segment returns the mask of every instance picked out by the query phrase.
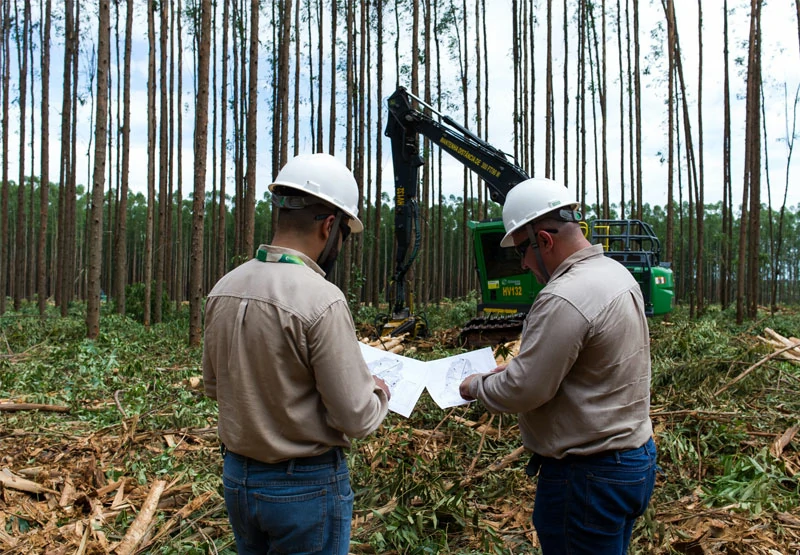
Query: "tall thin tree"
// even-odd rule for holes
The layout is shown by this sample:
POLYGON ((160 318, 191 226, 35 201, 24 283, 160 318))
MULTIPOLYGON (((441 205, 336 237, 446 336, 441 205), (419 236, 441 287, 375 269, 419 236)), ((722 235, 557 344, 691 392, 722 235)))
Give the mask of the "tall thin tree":
POLYGON ((105 181, 108 100, 109 88, 108 72, 110 64, 110 15, 109 0, 99 0, 98 42, 97 51, 97 101, 95 123, 95 143, 91 214, 91 222, 90 241, 87 247, 89 256, 86 323, 88 339, 94 339, 98 336, 100 327, 100 303, 102 252, 103 204, 105 181))
MULTIPOLYGON (((48 224, 49 162, 49 89, 50 67, 51 0, 46 0, 45 4, 44 23, 41 59, 41 84, 42 88, 41 105, 41 163, 38 250, 37 261, 37 277, 38 307, 41 317, 45 314, 47 296, 46 249, 48 224)), ((5 292, 0 292, 4 296, 5 292)))
POLYGON ((194 192, 192 216, 192 237, 191 241, 189 298, 190 306, 189 339, 190 346, 198 346, 202 335, 201 310, 203 291, 203 259, 204 211, 208 130, 209 78, 210 39, 211 27, 211 0, 202 0, 201 11, 200 41, 198 51, 197 101, 195 106, 194 179, 194 192))
POLYGON ((19 179, 17 185, 17 204, 14 267, 13 294, 13 302, 14 310, 18 311, 21 306, 21 300, 24 295, 26 259, 25 230, 26 212, 24 204, 25 180, 26 113, 27 101, 27 82, 28 46, 31 15, 30 0, 24 0, 24 9, 22 33, 22 37, 19 36, 19 25, 17 25, 17 45, 20 59, 19 66, 19 108, 20 112, 19 125, 20 129, 19 138, 19 179))
POLYGON ((130 164, 131 89, 131 65, 133 21, 133 0, 126 0, 125 38, 123 60, 123 113, 121 145, 122 157, 120 197, 116 221, 114 273, 115 284, 114 289, 116 296, 115 310, 120 314, 125 314, 126 308, 126 288, 128 272, 127 249, 127 216, 130 164))

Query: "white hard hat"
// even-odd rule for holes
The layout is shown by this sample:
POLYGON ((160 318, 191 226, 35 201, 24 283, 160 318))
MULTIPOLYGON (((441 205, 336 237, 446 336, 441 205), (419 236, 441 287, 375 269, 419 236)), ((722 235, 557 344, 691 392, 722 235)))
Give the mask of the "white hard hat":
MULTIPOLYGON (((555 181, 547 178, 531 178, 519 183, 510 190, 504 204, 502 217, 506 234, 500 243, 501 247, 513 247, 512 235, 525 225, 561 208, 569 208, 572 212, 580 206, 571 196, 569 190, 555 181)), ((575 219, 568 221, 576 221, 580 217, 576 215, 575 219)))
POLYGON ((323 201, 343 211, 349 218, 348 224, 352 233, 360 233, 363 229, 363 223, 357 218, 358 208, 358 187, 355 179, 351 171, 337 159, 330 155, 321 153, 299 155, 287 162, 279 172, 273 183, 268 187, 271 192, 278 186, 283 186, 302 191, 323 201))

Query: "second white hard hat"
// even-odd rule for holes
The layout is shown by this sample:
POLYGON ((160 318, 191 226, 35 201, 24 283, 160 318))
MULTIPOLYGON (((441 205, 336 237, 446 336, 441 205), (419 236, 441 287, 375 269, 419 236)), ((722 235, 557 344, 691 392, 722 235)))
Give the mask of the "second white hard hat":
POLYGON ((342 163, 331 155, 320 153, 299 155, 288 161, 268 188, 272 192, 276 186, 285 186, 302 191, 342 210, 349 219, 348 224, 352 233, 359 233, 363 231, 363 225, 358 216, 358 187, 352 172, 342 163))
POLYGON ((568 207, 572 210, 576 210, 579 206, 570 193, 568 189, 553 180, 545 178, 532 178, 519 183, 510 190, 504 204, 502 217, 506 234, 500 243, 501 247, 513 247, 512 235, 522 227, 558 209, 568 207))

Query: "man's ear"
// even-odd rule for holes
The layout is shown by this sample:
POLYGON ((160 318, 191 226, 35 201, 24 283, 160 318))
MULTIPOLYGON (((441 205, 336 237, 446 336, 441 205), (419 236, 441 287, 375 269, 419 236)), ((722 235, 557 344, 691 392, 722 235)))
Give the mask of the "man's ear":
POLYGON ((332 215, 330 215, 322 221, 322 225, 319 227, 319 231, 320 237, 323 241, 327 241, 332 229, 335 218, 336 217, 332 215))
POLYGON ((544 230, 540 230, 537 234, 537 242, 540 247, 553 247, 553 239, 551 235, 544 230))

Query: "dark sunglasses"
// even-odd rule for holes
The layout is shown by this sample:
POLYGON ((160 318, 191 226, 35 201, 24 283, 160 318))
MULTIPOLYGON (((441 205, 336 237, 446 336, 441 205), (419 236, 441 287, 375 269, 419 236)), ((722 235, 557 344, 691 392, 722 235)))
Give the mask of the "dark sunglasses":
MULTIPOLYGON (((350 234, 351 230, 345 218, 340 223, 340 230, 342 238, 342 242, 346 241, 350 234)), ((335 216, 335 214, 319 214, 314 217, 314 220, 317 221, 323 220, 330 216, 335 216)))
MULTIPOLYGON (((526 240, 519 244, 514 247, 517 253, 521 259, 524 259, 526 253, 529 246, 533 246, 529 237, 526 240)), ((543 229, 536 231, 537 235, 540 231, 545 231, 551 234, 555 234, 559 233, 557 229, 543 229)), ((538 248, 538 245, 534 245, 534 248, 538 248)))
POLYGON ((520 259, 524 259, 528 248, 531 244, 531 240, 529 238, 514 247, 520 259))

